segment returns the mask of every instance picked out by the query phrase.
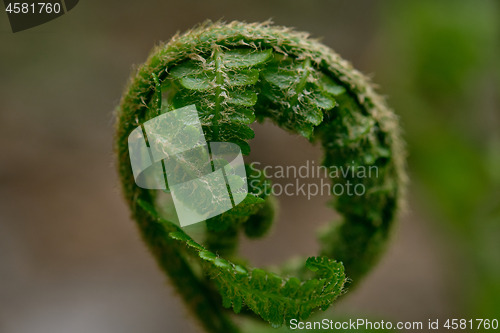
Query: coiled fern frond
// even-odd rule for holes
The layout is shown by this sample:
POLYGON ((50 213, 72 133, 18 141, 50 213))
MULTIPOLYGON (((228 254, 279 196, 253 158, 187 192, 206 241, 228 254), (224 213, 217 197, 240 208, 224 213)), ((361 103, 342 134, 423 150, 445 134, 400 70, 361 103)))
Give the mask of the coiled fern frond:
MULTIPOLYGON (((240 329, 231 321, 226 308, 232 308, 234 313, 254 314, 278 328, 292 318, 305 319, 316 309, 326 310, 338 296, 344 293, 347 284, 354 285, 373 266, 385 246, 402 194, 404 179, 404 155, 396 118, 362 75, 330 49, 302 33, 266 24, 220 23, 206 23, 155 48, 146 63, 133 75, 119 106, 116 139, 119 172, 124 193, 143 238, 177 290, 208 332, 236 332, 240 329), (192 104, 196 104, 206 141, 238 143, 244 155, 250 152, 248 141, 255 136, 250 126, 254 121, 269 118, 278 126, 313 141, 320 141, 325 151, 324 166, 377 166, 378 177, 357 179, 348 174, 335 181, 342 183, 362 184, 368 189, 363 196, 341 195, 336 198, 335 208, 343 217, 342 224, 335 224, 320 238, 322 246, 318 256, 309 258, 295 272, 279 275, 257 268, 247 267, 235 254, 239 233, 243 232, 249 237, 261 237, 273 222, 273 200, 261 189, 268 180, 260 179, 251 186, 245 200, 232 210, 206 221, 207 231, 205 241, 196 241, 163 213, 157 192, 136 187, 130 164, 127 138, 134 129, 153 117, 192 104)), ((258 177, 248 170, 248 178, 258 177)))

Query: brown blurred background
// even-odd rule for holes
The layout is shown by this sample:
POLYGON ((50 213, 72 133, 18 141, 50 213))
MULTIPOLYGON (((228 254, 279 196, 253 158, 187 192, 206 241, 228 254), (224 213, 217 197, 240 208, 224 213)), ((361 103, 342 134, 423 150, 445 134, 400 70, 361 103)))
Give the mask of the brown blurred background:
MULTIPOLYGON (((500 5, 494 1, 329 1, 313 0, 291 1, 118 1, 83 1, 66 15, 44 25, 13 35, 4 12, 0 16, 0 333, 161 332, 200 332, 141 242, 121 196, 112 152, 113 114, 134 64, 143 63, 154 44, 207 19, 262 21, 272 18, 275 23, 310 32, 375 80, 401 118, 408 146, 411 178, 407 212, 403 213, 385 257, 363 283, 334 307, 331 315, 392 320, 426 320, 430 318, 467 318, 497 316, 500 310, 500 47, 500 5)), ((244 241, 243 251, 257 265, 278 263, 293 254, 312 255, 316 248, 313 228, 335 217, 325 206, 326 196, 312 199, 280 197, 280 215, 271 236, 259 241, 244 241)), ((253 157, 265 163, 300 164, 306 159, 320 159, 321 150, 266 123, 256 126, 257 137, 252 143, 253 157)))

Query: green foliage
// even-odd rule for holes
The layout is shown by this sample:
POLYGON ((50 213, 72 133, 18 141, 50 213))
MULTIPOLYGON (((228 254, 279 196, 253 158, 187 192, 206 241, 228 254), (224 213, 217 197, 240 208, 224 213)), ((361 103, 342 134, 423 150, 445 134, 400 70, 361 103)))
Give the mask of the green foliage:
POLYGON ((272 119, 282 127, 295 131, 307 138, 311 138, 315 126, 322 124, 324 111, 332 110, 335 105, 334 93, 336 87, 341 88, 325 75, 313 67, 309 58, 302 61, 276 54, 273 60, 262 73, 260 112, 261 116, 266 116, 272 119))
POLYGON ((285 278, 261 269, 249 269, 243 266, 235 264, 216 255, 191 239, 185 232, 178 232, 170 233, 170 237, 183 243, 198 255, 198 261, 204 261, 205 270, 215 282, 222 297, 222 305, 227 308, 232 307, 235 313, 240 313, 243 304, 255 313, 276 327, 283 325, 286 321, 294 318, 307 319, 314 308, 325 310, 342 292, 345 278, 343 265, 325 257, 310 257, 306 263, 306 268, 315 273, 317 278, 302 282, 295 277, 285 278))
POLYGON ((240 49, 224 51, 217 46, 207 59, 200 56, 177 65, 170 72, 170 78, 174 80, 178 90, 173 95, 171 102, 174 108, 195 104, 198 110, 207 141, 217 142, 222 141, 238 143, 244 154, 248 154, 250 150, 247 140, 254 138, 254 132, 249 126, 255 119, 254 106, 257 101, 257 96, 254 85, 259 79, 259 67, 271 57, 271 50, 257 51, 250 49, 240 49))
MULTIPOLYGON (((331 50, 302 34, 280 27, 234 22, 230 24, 215 23, 203 25, 157 48, 135 75, 125 93, 119 109, 116 142, 120 174, 125 195, 144 239, 159 263, 190 308, 209 332, 237 332, 237 328, 228 318, 226 309, 232 308, 232 312, 256 316, 278 328, 292 318, 304 320, 317 310, 326 310, 335 299, 345 292, 347 278, 355 284, 375 264, 388 238, 404 182, 403 151, 395 118, 365 78, 331 50), (333 204, 343 216, 343 223, 334 225, 323 235, 320 255, 306 259, 304 266, 280 275, 249 265, 235 254, 240 236, 261 237, 270 229, 274 215, 274 201, 262 190, 270 181, 247 170, 248 178, 252 180, 247 198, 234 209, 206 221, 206 237, 203 242, 194 240, 176 225, 161 215, 156 202, 157 193, 135 186, 128 159, 127 136, 135 128, 155 115, 192 104, 196 105, 207 141, 222 141, 238 143, 245 155, 251 151, 248 142, 255 135, 249 125, 256 120, 270 119, 280 127, 309 139, 321 141, 325 151, 324 165, 370 165, 379 168, 379 177, 360 180, 370 191, 364 196, 340 195, 333 204)), ((347 177, 339 182, 356 181, 347 177)))

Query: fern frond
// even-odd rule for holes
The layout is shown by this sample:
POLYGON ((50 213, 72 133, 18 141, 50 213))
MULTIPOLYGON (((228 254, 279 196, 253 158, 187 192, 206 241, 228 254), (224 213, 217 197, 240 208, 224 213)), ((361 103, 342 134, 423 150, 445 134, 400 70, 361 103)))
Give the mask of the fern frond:
MULTIPOLYGON (((240 331, 228 317, 226 308, 232 308, 234 313, 251 312, 275 326, 282 325, 292 318, 304 320, 317 309, 325 310, 348 286, 352 287, 376 263, 388 240, 405 184, 404 151, 397 120, 367 79, 333 51, 302 33, 268 24, 224 23, 204 24, 156 48, 147 61, 133 76, 119 106, 116 139, 119 171, 124 194, 145 241, 179 293, 207 330, 214 333, 240 331), (252 182, 246 199, 234 209, 208 220, 205 242, 195 241, 173 222, 159 214, 157 192, 136 187, 130 164, 127 138, 134 129, 157 115, 192 104, 196 105, 206 140, 238 143, 244 155, 250 152, 249 142, 255 135, 250 126, 254 121, 269 118, 278 126, 313 141, 320 141, 325 153, 324 166, 372 166, 377 168, 377 177, 356 178, 347 173, 334 180, 342 184, 362 185, 368 190, 363 195, 353 196, 346 193, 336 197, 332 204, 343 217, 342 224, 334 224, 320 236, 321 248, 318 256, 309 258, 303 266, 290 273, 278 275, 262 269, 250 267, 234 255, 241 234, 251 237, 262 237, 271 226, 274 214, 274 202, 262 189, 270 183, 264 177, 252 182)), ((248 178, 259 177, 247 169, 248 178)))

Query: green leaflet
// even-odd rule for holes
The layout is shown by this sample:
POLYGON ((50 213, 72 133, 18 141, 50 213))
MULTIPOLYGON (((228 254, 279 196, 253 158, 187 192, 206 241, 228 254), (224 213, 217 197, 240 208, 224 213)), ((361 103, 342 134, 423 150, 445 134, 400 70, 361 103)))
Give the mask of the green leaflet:
POLYGON ((241 48, 224 52, 222 56, 222 60, 226 68, 244 68, 259 65, 267 61, 271 57, 272 53, 271 49, 256 52, 256 50, 249 48, 241 48))
POLYGON ((282 27, 234 22, 229 24, 217 23, 203 25, 156 49, 133 77, 119 106, 116 139, 119 172, 124 194, 144 240, 178 292, 206 330, 213 333, 240 331, 227 314, 225 308, 232 308, 235 313, 253 313, 274 326, 279 326, 292 318, 304 320, 317 309, 325 310, 348 286, 352 287, 373 267, 387 243, 404 186, 404 153, 396 118, 365 78, 330 49, 300 33, 282 27), (240 236, 261 237, 271 228, 274 215, 274 200, 261 190, 270 183, 247 170, 250 193, 239 206, 205 222, 207 231, 203 242, 194 240, 173 223, 163 218, 157 206, 157 192, 142 189, 135 185, 129 161, 127 139, 132 130, 157 114, 192 104, 196 105, 207 141, 222 141, 238 143, 245 155, 250 153, 249 142, 255 135, 250 126, 255 120, 271 119, 277 126, 321 143, 325 153, 323 164, 327 166, 371 166, 377 168, 377 177, 357 179, 347 175, 334 181, 343 184, 364 185, 368 191, 362 196, 340 195, 332 199, 332 205, 342 216, 341 224, 332 224, 320 238, 321 247, 318 256, 309 258, 301 268, 283 267, 287 274, 277 275, 262 269, 251 267, 235 254, 240 236))

